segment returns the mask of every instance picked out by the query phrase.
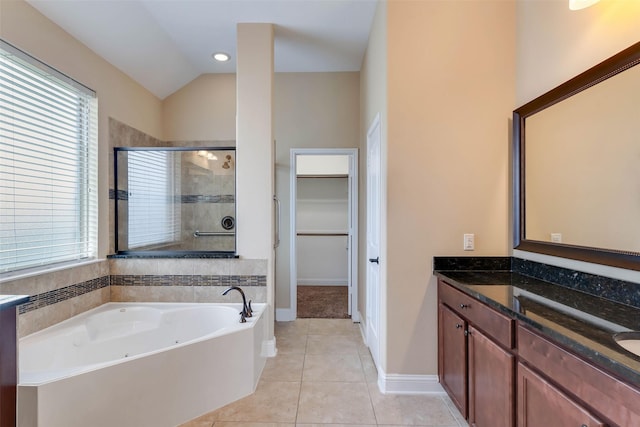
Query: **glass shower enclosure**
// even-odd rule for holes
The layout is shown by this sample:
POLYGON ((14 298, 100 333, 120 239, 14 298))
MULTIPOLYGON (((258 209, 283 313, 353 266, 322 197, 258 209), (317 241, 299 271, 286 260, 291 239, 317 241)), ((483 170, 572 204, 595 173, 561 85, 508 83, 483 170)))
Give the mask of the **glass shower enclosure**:
POLYGON ((115 152, 115 248, 117 254, 161 255, 206 254, 234 255, 236 250, 235 197, 235 147, 211 148, 192 147, 188 148, 150 148, 116 147, 115 152))

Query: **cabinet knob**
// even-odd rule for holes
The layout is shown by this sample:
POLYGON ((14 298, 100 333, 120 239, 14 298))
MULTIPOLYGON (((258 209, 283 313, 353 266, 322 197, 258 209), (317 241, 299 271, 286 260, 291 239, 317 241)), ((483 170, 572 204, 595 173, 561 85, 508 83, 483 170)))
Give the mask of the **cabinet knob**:
POLYGON ((462 309, 469 308, 469 305, 467 304, 460 304, 460 308, 462 309))
POLYGON ((457 324, 455 325, 456 329, 458 329, 462 328, 462 325, 461 324, 457 324))

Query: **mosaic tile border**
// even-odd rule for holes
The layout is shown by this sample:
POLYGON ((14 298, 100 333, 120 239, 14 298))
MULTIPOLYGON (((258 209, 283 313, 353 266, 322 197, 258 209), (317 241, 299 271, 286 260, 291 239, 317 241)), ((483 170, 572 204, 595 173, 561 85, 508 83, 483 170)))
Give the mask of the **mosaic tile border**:
POLYGON ((235 196, 232 194, 222 194, 220 195, 188 195, 176 196, 180 198, 180 202, 184 204, 203 203, 235 203, 235 196))
POLYGON ((95 291, 110 286, 110 276, 104 276, 102 277, 93 279, 58 289, 30 296, 27 302, 19 306, 19 314, 23 314, 41 308, 95 291))
POLYGON ((198 286, 202 287, 209 286, 232 286, 255 287, 266 287, 266 275, 261 275, 113 275, 101 277, 43 293, 30 296, 26 303, 19 305, 19 315, 79 296, 110 286, 198 286))
POLYGON ((246 286, 266 286, 266 275, 111 275, 111 286, 246 286))
MULTIPOLYGON (((218 195, 181 195, 175 196, 176 202, 184 204, 217 203, 235 203, 235 195, 231 194, 220 194, 218 195)), ((116 190, 110 187, 109 192, 109 200, 128 201, 129 195, 127 190, 116 190)))

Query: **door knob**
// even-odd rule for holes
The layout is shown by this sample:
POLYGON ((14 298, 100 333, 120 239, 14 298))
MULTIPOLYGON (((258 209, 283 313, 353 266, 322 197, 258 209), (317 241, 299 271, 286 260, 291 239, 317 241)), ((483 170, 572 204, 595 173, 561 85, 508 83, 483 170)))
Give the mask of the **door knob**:
POLYGON ((379 257, 375 257, 377 258, 371 258, 370 257, 369 262, 379 264, 379 257))

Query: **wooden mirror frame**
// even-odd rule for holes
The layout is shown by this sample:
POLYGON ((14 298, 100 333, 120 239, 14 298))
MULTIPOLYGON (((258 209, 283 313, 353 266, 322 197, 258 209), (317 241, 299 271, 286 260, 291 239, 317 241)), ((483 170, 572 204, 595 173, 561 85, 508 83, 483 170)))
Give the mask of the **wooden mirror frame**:
POLYGON ((539 241, 526 239, 525 226, 525 206, 526 202, 525 181, 525 157, 526 119, 532 115, 587 89, 640 63, 640 41, 626 49, 533 100, 515 110, 513 114, 513 155, 514 249, 532 252, 634 270, 640 270, 640 252, 633 252, 575 245, 539 241))

